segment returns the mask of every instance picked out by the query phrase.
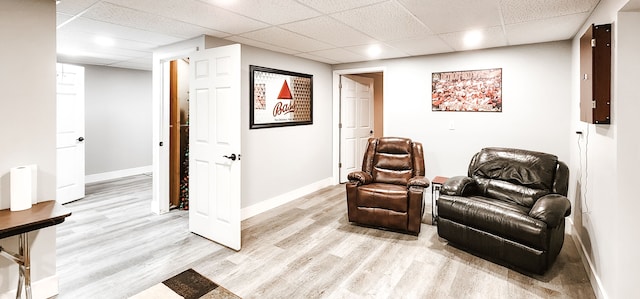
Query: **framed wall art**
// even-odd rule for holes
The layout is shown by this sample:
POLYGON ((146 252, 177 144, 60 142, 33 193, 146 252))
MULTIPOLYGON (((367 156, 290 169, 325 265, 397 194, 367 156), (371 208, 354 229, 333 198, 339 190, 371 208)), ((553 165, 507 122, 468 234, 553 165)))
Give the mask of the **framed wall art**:
POLYGON ((482 112, 502 112, 502 68, 462 71, 438 72, 432 73, 432 111, 459 111, 482 112))
POLYGON ((313 76, 311 75, 263 67, 250 65, 250 129, 313 124, 313 76))

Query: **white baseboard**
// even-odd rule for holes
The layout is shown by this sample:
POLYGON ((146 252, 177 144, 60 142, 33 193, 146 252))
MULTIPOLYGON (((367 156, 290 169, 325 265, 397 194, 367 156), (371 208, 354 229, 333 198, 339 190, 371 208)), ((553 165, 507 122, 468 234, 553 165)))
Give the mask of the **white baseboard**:
POLYGON ((244 220, 292 201, 311 193, 332 185, 332 178, 327 178, 311 184, 271 198, 260 202, 251 206, 243 208, 241 211, 241 219, 244 220))
MULTIPOLYGON (((58 287, 59 283, 57 275, 53 275, 37 281, 32 282, 32 299, 43 299, 50 298, 54 296, 58 295, 59 291, 58 287)), ((16 290, 15 288, 7 292, 0 293, 0 299, 16 299, 16 290)), ((24 289, 23 292, 23 296, 26 297, 24 294, 24 289)))
POLYGON ((142 174, 147 173, 152 173, 152 165, 146 166, 126 169, 114 171, 95 174, 87 175, 85 177, 85 183, 91 183, 120 178, 129 176, 142 174))
POLYGON ((573 222, 570 218, 567 218, 567 222, 571 228, 571 237, 578 250, 580 256, 584 267, 586 271, 590 281, 593 290, 597 298, 608 299, 607 294, 600 278, 598 274, 595 270, 594 264, 590 258, 584 245, 579 235, 575 229, 573 222))

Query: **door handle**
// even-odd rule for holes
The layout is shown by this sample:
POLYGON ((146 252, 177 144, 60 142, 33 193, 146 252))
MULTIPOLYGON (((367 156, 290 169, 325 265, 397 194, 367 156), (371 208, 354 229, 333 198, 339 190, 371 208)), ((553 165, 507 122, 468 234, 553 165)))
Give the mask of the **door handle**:
POLYGON ((77 138, 77 141, 82 142, 85 140, 84 137, 81 137, 77 138))
POLYGON ((222 157, 229 159, 233 161, 235 161, 237 157, 235 154, 232 154, 228 156, 226 155, 225 155, 222 157))

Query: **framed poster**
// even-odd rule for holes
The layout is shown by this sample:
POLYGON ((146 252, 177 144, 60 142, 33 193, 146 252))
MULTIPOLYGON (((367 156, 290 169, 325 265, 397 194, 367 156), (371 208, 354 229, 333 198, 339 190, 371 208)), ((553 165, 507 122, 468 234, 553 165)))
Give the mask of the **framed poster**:
POLYGON ((462 71, 456 71, 432 73, 432 111, 443 111, 502 112, 502 68, 489 69, 462 71))
POLYGON ((250 129, 254 129, 285 126, 306 125, 313 123, 313 96, 312 75, 286 71, 251 65, 250 68, 250 129))

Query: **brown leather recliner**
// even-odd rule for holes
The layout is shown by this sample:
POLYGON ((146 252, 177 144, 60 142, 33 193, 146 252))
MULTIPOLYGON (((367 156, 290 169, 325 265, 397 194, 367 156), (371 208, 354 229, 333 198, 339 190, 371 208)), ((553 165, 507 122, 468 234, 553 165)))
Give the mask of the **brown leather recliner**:
POLYGON ((503 148, 485 148, 473 156, 468 169, 468 175, 449 178, 443 185, 437 203, 438 210, 437 229, 440 237, 480 255, 516 268, 542 275, 551 266, 561 249, 564 241, 565 217, 571 213, 570 203, 567 197, 569 173, 568 167, 554 155, 526 150, 503 148))
POLYGON ((382 138, 370 138, 363 160, 362 171, 351 172, 348 176, 349 181, 346 185, 349 221, 366 225, 404 231, 415 234, 419 234, 424 206, 423 190, 431 184, 424 176, 425 170, 422 144, 406 138, 384 137, 382 138))

